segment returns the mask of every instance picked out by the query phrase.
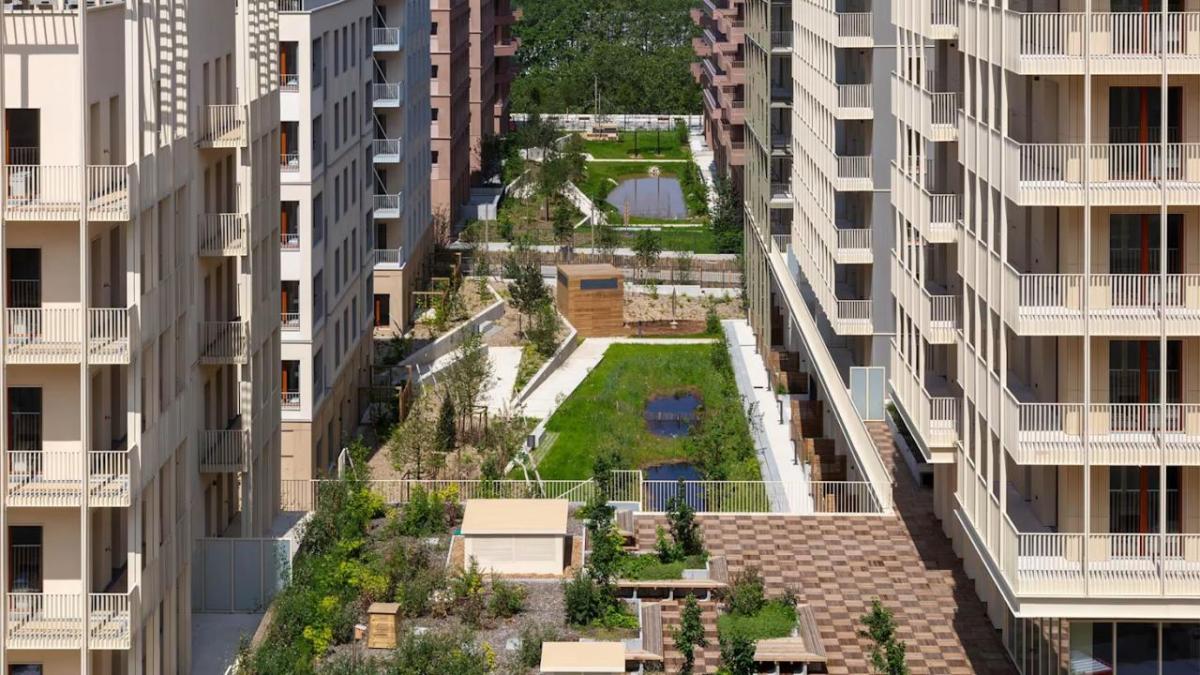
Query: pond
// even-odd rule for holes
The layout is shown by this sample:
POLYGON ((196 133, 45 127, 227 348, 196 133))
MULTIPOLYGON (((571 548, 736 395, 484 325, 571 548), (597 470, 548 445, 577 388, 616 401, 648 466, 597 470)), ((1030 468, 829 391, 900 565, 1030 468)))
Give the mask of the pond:
POLYGON ((623 216, 627 202, 631 216, 670 219, 684 219, 688 214, 682 189, 679 182, 675 177, 665 176, 656 177, 646 176, 624 179, 606 196, 606 201, 617 209, 623 216))
POLYGON ((669 438, 679 438, 687 435, 696 417, 696 411, 701 402, 699 395, 692 393, 682 393, 671 395, 654 397, 647 402, 644 415, 649 432, 654 435, 669 438))

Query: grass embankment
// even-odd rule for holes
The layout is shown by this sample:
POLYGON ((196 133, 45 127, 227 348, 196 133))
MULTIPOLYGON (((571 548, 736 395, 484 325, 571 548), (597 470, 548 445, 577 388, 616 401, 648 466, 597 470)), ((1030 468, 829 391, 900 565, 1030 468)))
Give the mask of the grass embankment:
POLYGON ((685 137, 682 141, 676 132, 669 130, 662 131, 630 132, 621 132, 619 141, 584 141, 584 151, 598 159, 690 159, 690 150, 685 137))
POLYGON ((602 452, 617 452, 624 468, 642 468, 664 463, 684 461, 692 462, 710 479, 761 480, 749 431, 723 342, 711 344, 673 345, 617 344, 610 347, 599 364, 559 408, 546 425, 549 432, 559 434, 537 469, 543 479, 585 479, 591 477, 595 457, 602 452), (689 436, 682 438, 667 438, 650 434, 643 415, 648 399, 686 392, 699 394, 702 402, 689 436))

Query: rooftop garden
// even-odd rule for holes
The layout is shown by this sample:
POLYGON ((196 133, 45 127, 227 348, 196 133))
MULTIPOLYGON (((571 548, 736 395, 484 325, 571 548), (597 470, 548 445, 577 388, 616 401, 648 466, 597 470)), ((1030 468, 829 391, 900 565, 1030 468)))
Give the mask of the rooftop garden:
POLYGON ((691 159, 686 126, 682 131, 674 130, 625 131, 619 133, 619 140, 614 141, 598 140, 584 140, 584 151, 596 159, 691 159))

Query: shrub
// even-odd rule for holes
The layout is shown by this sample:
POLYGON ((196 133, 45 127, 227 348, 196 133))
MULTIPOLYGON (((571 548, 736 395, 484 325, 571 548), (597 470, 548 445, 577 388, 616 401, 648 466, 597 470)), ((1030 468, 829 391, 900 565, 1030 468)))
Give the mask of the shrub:
POLYGON ((725 604, 728 612, 735 615, 748 616, 755 614, 761 610, 765 603, 764 583, 757 568, 751 567, 735 574, 726 592, 725 604))
POLYGON ((512 617, 523 611, 527 593, 524 587, 506 581, 497 577, 493 577, 491 588, 491 595, 488 605, 489 612, 493 617, 500 618, 512 617))
POLYGON ((459 614, 465 623, 472 626, 477 626, 481 623, 484 607, 483 576, 479 569, 477 561, 472 557, 465 568, 457 572, 451 581, 451 593, 458 608, 459 614))
POLYGON ((683 558, 682 550, 676 543, 668 539, 665 530, 661 525, 656 528, 656 543, 655 547, 658 560, 665 565, 679 560, 683 558))
POLYGON ((560 325, 558 315, 552 303, 547 297, 534 309, 529 326, 525 336, 540 356, 547 358, 552 356, 557 348, 560 325))
POLYGON ((706 311, 705 322, 705 333, 711 335, 719 335, 722 330, 719 316, 714 306, 710 306, 706 311))
POLYGON ((457 520, 459 513, 458 492, 455 486, 439 491, 430 492, 419 485, 411 490, 408 501, 392 521, 391 526, 397 535, 418 537, 445 533, 450 524, 457 520))
POLYGON ((607 589, 591 577, 580 570, 569 580, 564 583, 564 597, 567 622, 572 625, 580 626, 587 625, 606 615, 612 603, 612 597, 607 589))
POLYGON ((701 610, 694 596, 689 594, 685 600, 681 615, 680 625, 672 630, 672 636, 677 650, 682 654, 683 664, 680 671, 682 675, 691 675, 694 665, 694 650, 696 646, 703 647, 707 645, 701 620, 701 610))
POLYGON ((720 642, 721 659, 723 666, 730 675, 753 675, 755 668, 754 656, 756 643, 743 635, 735 634, 728 637, 722 635, 720 642))
POLYGON ((399 673, 442 673, 458 675, 487 675, 490 670, 489 660, 483 648, 476 645, 471 633, 427 633, 419 635, 406 631, 392 656, 392 661, 384 672, 399 673))
POLYGON ((441 406, 437 423, 436 434, 437 449, 442 452, 448 452, 456 446, 456 414, 453 401, 449 392, 447 392, 441 406))
POLYGON ((559 631, 553 625, 529 623, 522 626, 519 633, 520 643, 514 655, 516 665, 527 670, 538 667, 541 659, 541 651, 543 643, 556 641, 560 639, 559 631))
POLYGON ((677 484, 676 494, 667 501, 667 515, 670 525, 671 535, 678 553, 679 557, 702 554, 703 550, 702 538, 700 533, 699 526, 696 522, 694 511, 686 499, 684 482, 681 478, 677 484))
POLYGON ((872 601, 871 610, 860 618, 865 628, 859 631, 860 636, 871 640, 873 644, 869 657, 875 671, 884 675, 906 675, 910 672, 906 662, 906 644, 896 639, 896 625, 893 613, 883 605, 877 597, 872 601))

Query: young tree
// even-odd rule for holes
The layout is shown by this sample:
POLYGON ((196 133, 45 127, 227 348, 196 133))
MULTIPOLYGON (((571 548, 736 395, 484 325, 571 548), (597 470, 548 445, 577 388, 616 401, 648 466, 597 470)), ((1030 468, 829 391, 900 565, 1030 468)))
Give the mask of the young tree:
POLYGON ((743 213, 740 195, 731 181, 718 177, 715 181, 715 189, 717 197, 710 219, 710 227, 720 253, 741 253, 743 243, 743 213))
POLYGON ((754 675, 756 666, 754 659, 755 649, 755 642, 740 631, 728 637, 722 637, 720 641, 722 663, 729 675, 754 675))
POLYGON ((639 268, 644 276, 645 271, 656 264, 662 252, 661 238, 658 232, 654 230, 644 229, 639 232, 634 241, 633 249, 639 268))
POLYGON ((896 625, 892 611, 883 606, 880 600, 877 598, 872 600, 871 610, 861 617, 861 623, 866 627, 858 632, 860 636, 871 640, 873 644, 869 657, 875 672, 881 675, 909 675, 909 669, 906 662, 906 644, 896 639, 896 625))
POLYGON ((534 313, 540 304, 548 298, 548 293, 543 282, 539 266, 534 263, 519 266, 514 281, 510 287, 511 303, 519 313, 519 332, 523 332, 523 317, 534 313))
POLYGON ((698 555, 703 553, 703 544, 699 526, 695 519, 694 511, 686 499, 684 481, 680 479, 677 484, 676 494, 667 501, 667 515, 670 525, 671 536, 681 554, 685 556, 698 555))
POLYGON ((704 633, 704 627, 701 620, 701 610, 694 595, 689 594, 685 600, 681 615, 680 625, 672 630, 672 636, 676 648, 681 654, 683 658, 683 664, 680 671, 681 675, 691 675, 694 667, 695 647, 706 647, 707 643, 704 633))
POLYGON ((572 222, 572 212, 570 206, 564 202, 559 202, 554 211, 552 223, 554 236, 560 246, 569 250, 573 247, 575 230, 572 222))
POLYGON ((538 353, 544 357, 552 356, 557 346, 557 341, 560 325, 557 312, 549 298, 544 298, 537 308, 535 309, 531 318, 530 327, 526 332, 526 337, 538 353))
POLYGON ((477 407, 483 394, 490 385, 494 377, 494 368, 487 355, 482 339, 482 334, 477 330, 468 330, 460 348, 461 354, 447 370, 446 384, 447 392, 454 403, 454 408, 460 416, 466 416, 477 407))
POLYGON ((428 399, 422 397, 413 402, 413 410, 403 422, 395 426, 388 442, 389 457, 395 470, 402 475, 409 473, 416 479, 421 479, 435 468, 437 458, 432 456, 436 445, 435 436, 435 420, 431 413, 428 399))
POLYGON ((615 250, 618 246, 620 239, 619 234, 613 226, 605 222, 596 226, 596 248, 611 261, 614 256, 615 250))
POLYGON ((448 390, 443 399, 438 418, 436 430, 436 447, 441 453, 446 453, 454 449, 456 444, 456 415, 452 396, 448 390))

